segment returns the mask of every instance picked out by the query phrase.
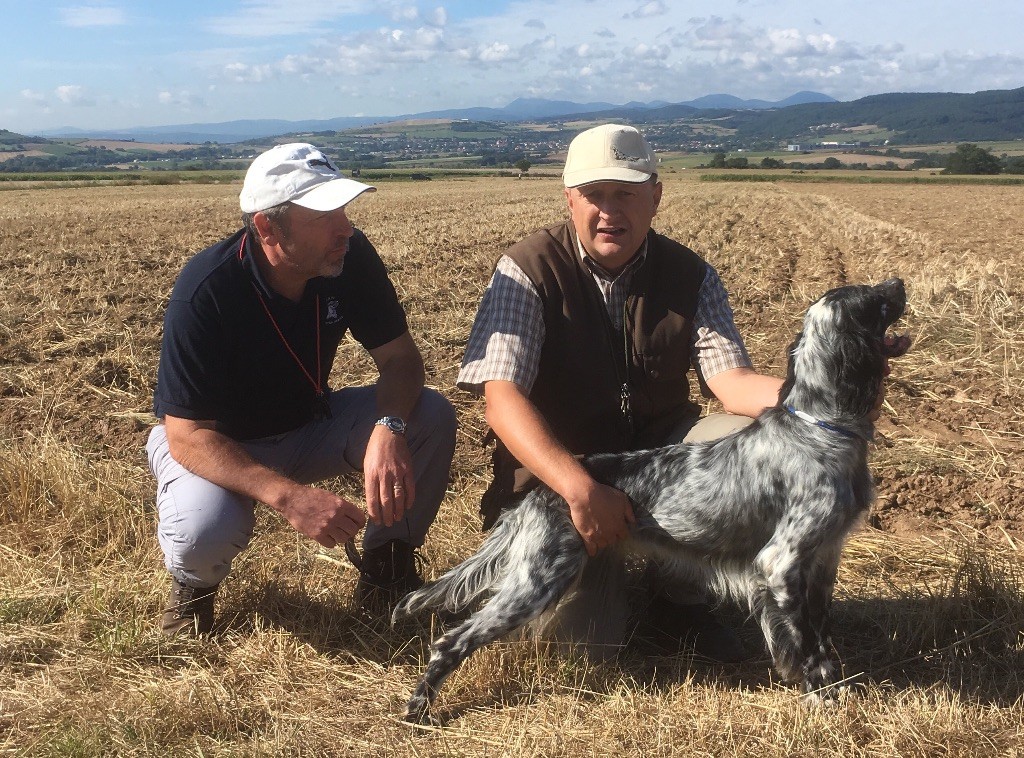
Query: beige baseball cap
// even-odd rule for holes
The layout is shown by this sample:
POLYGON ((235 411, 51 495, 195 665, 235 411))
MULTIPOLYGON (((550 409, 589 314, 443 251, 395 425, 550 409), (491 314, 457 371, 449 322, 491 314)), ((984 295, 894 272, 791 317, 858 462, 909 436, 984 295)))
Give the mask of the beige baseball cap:
POLYGON ((658 160, 640 132, 632 126, 616 124, 607 124, 583 131, 574 138, 570 144, 563 173, 564 186, 570 188, 603 181, 638 183, 646 182, 657 173, 658 160))
POLYGON ((358 182, 343 176, 324 153, 312 145, 304 143, 288 143, 273 147, 255 158, 246 173, 239 200, 242 213, 254 213, 288 202, 317 211, 331 211, 344 206, 366 191, 375 191, 375 187, 358 182))

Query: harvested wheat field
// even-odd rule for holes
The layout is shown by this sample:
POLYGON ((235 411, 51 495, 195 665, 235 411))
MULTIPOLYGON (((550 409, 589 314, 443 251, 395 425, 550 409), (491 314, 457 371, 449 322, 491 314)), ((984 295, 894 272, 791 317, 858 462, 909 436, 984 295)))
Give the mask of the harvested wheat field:
MULTIPOLYGON (((28 189, 0 193, 0 754, 54 756, 301 756, 816 755, 1021 755, 1024 751, 1024 299, 1024 188, 986 186, 740 185, 686 181, 670 177, 656 228, 694 247, 719 269, 732 294, 738 322, 759 369, 779 373, 805 305, 830 286, 902 276, 910 294, 905 326, 917 339, 909 355, 895 362, 872 461, 880 496, 845 551, 834 607, 834 641, 854 688, 835 707, 805 708, 793 689, 775 680, 764 651, 739 666, 716 667, 682 656, 655 658, 629 649, 613 664, 561 657, 528 640, 512 639, 478 652, 445 684, 435 709, 445 727, 412 727, 400 716, 425 659, 432 621, 396 632, 351 610, 355 571, 340 552, 321 549, 263 509, 253 543, 221 590, 215 636, 204 641, 162 639, 155 627, 168 585, 154 535, 154 491, 144 456, 164 303, 177 272, 190 254, 236 229, 238 185, 28 189)), ((427 363, 428 381, 456 403, 461 426, 450 491, 424 550, 428 577, 469 556, 481 540, 476 504, 488 477, 482 404, 453 387, 476 304, 498 253, 527 232, 564 216, 558 180, 466 179, 382 186, 352 205, 352 214, 388 263, 427 363)), ((343 346, 332 380, 335 386, 372 380, 371 365, 355 344, 343 346)), ((764 650, 757 626, 728 610, 750 649, 764 650)), ((361 497, 356 479, 335 483, 348 497, 361 497)))

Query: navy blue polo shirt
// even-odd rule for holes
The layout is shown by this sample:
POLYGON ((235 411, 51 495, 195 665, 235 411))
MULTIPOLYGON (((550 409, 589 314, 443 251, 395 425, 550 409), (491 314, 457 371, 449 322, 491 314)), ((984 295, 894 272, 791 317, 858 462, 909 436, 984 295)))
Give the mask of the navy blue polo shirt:
POLYGON ((408 328, 405 314, 377 251, 358 229, 351 238, 341 275, 309 280, 301 302, 296 303, 273 292, 262 278, 252 255, 263 253, 243 231, 198 253, 183 268, 173 288, 166 312, 154 402, 155 415, 217 421, 217 429, 235 439, 242 440, 268 436, 297 428, 315 418, 318 402, 313 380, 317 378, 317 348, 319 324, 319 381, 324 391, 339 343, 347 331, 369 351, 400 337, 408 328))

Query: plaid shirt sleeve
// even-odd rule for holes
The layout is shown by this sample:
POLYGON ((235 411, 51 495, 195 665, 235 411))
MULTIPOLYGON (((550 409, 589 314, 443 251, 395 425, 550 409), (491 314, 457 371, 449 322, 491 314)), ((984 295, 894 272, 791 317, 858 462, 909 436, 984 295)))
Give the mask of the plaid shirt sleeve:
POLYGON ((706 275, 699 291, 697 308, 694 318, 694 341, 693 345, 694 365, 705 380, 725 371, 741 367, 752 367, 751 361, 735 324, 727 293, 715 269, 708 264, 706 275))
POLYGON ((457 387, 482 395, 484 383, 491 380, 507 380, 515 383, 528 393, 537 377, 541 350, 545 335, 541 298, 533 284, 521 269, 509 258, 501 256, 494 274, 481 300, 471 332, 457 381, 457 387))

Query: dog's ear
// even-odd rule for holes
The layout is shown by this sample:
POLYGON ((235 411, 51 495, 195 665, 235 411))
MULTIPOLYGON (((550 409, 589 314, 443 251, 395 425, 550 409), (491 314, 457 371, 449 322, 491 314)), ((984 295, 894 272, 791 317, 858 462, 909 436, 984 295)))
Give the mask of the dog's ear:
POLYGON ((866 417, 873 410, 884 376, 884 359, 879 349, 876 339, 865 331, 842 332, 835 351, 836 366, 836 382, 837 400, 844 415, 854 418, 866 417))

